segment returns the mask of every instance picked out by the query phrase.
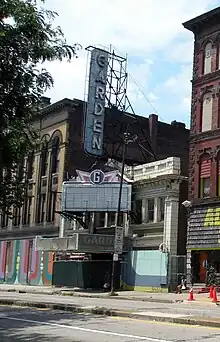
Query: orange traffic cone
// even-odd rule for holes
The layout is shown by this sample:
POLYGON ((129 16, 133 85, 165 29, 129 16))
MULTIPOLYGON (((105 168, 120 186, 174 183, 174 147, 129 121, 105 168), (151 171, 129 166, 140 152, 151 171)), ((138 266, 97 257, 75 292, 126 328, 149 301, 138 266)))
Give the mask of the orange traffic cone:
POLYGON ((216 287, 214 287, 213 292, 213 298, 212 302, 217 303, 218 301, 217 296, 217 292, 216 287))
POLYGON ((211 298, 212 300, 213 296, 213 286, 210 286, 209 298, 211 298))
POLYGON ((193 288, 191 288, 189 292, 189 299, 187 300, 191 301, 194 301, 195 300, 194 297, 193 288))

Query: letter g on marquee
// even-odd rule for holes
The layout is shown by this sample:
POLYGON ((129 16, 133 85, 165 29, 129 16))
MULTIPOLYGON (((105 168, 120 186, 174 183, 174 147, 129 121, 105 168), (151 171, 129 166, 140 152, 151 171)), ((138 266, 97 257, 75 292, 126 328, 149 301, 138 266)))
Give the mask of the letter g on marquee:
POLYGON ((96 169, 97 170, 93 170, 90 175, 90 182, 95 185, 100 184, 104 181, 104 179, 105 175, 104 175, 103 171, 96 169))

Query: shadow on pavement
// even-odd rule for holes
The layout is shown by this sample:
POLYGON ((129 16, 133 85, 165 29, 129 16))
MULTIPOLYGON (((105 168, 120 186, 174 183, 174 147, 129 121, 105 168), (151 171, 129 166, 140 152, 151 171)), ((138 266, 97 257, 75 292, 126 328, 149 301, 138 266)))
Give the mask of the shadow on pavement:
POLYGON ((68 332, 72 335, 66 335, 66 329, 58 326, 40 324, 43 322, 64 325, 85 326, 86 321, 89 319, 90 328, 93 322, 97 327, 97 320, 101 321, 106 319, 105 317, 86 314, 77 314, 48 310, 39 310, 24 308, 0 307, 0 342, 24 342, 28 341, 37 342, 65 342, 69 341, 74 342, 81 342, 77 338, 77 331, 71 330, 68 332), (36 321, 36 323, 23 321, 22 320, 36 321), (8 319, 7 317, 15 318, 15 320, 8 319))

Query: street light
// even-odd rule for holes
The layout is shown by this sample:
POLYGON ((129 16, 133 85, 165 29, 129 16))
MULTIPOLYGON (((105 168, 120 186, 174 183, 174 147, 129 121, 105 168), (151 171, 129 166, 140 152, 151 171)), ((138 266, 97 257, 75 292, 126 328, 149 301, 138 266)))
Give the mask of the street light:
MULTIPOLYGON (((136 141, 138 137, 139 136, 135 135, 132 137, 130 137, 130 133, 127 132, 127 129, 125 133, 124 131, 123 139, 123 143, 122 160, 122 166, 120 182, 119 193, 118 201, 117 216, 115 231, 116 234, 117 225, 118 227, 119 223, 119 217, 121 209, 121 203, 122 191, 124 174, 125 164, 125 160, 127 149, 128 144, 136 141)), ((111 290, 109 294, 110 295, 114 295, 114 283, 115 273, 116 259, 115 261, 113 256, 112 272, 111 279, 111 290)))

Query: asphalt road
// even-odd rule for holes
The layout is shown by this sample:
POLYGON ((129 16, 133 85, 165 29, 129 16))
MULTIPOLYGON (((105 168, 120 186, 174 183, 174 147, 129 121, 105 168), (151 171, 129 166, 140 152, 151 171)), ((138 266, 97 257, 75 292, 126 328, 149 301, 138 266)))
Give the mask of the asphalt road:
POLYGON ((148 322, 139 320, 105 317, 86 314, 69 314, 64 312, 48 310, 38 310, 25 308, 15 307, 0 306, 0 342, 23 342, 27 341, 38 342, 109 342, 137 342, 141 341, 156 342, 194 342, 198 341, 203 342, 220 342, 220 329, 201 327, 175 325, 164 323, 148 322))

